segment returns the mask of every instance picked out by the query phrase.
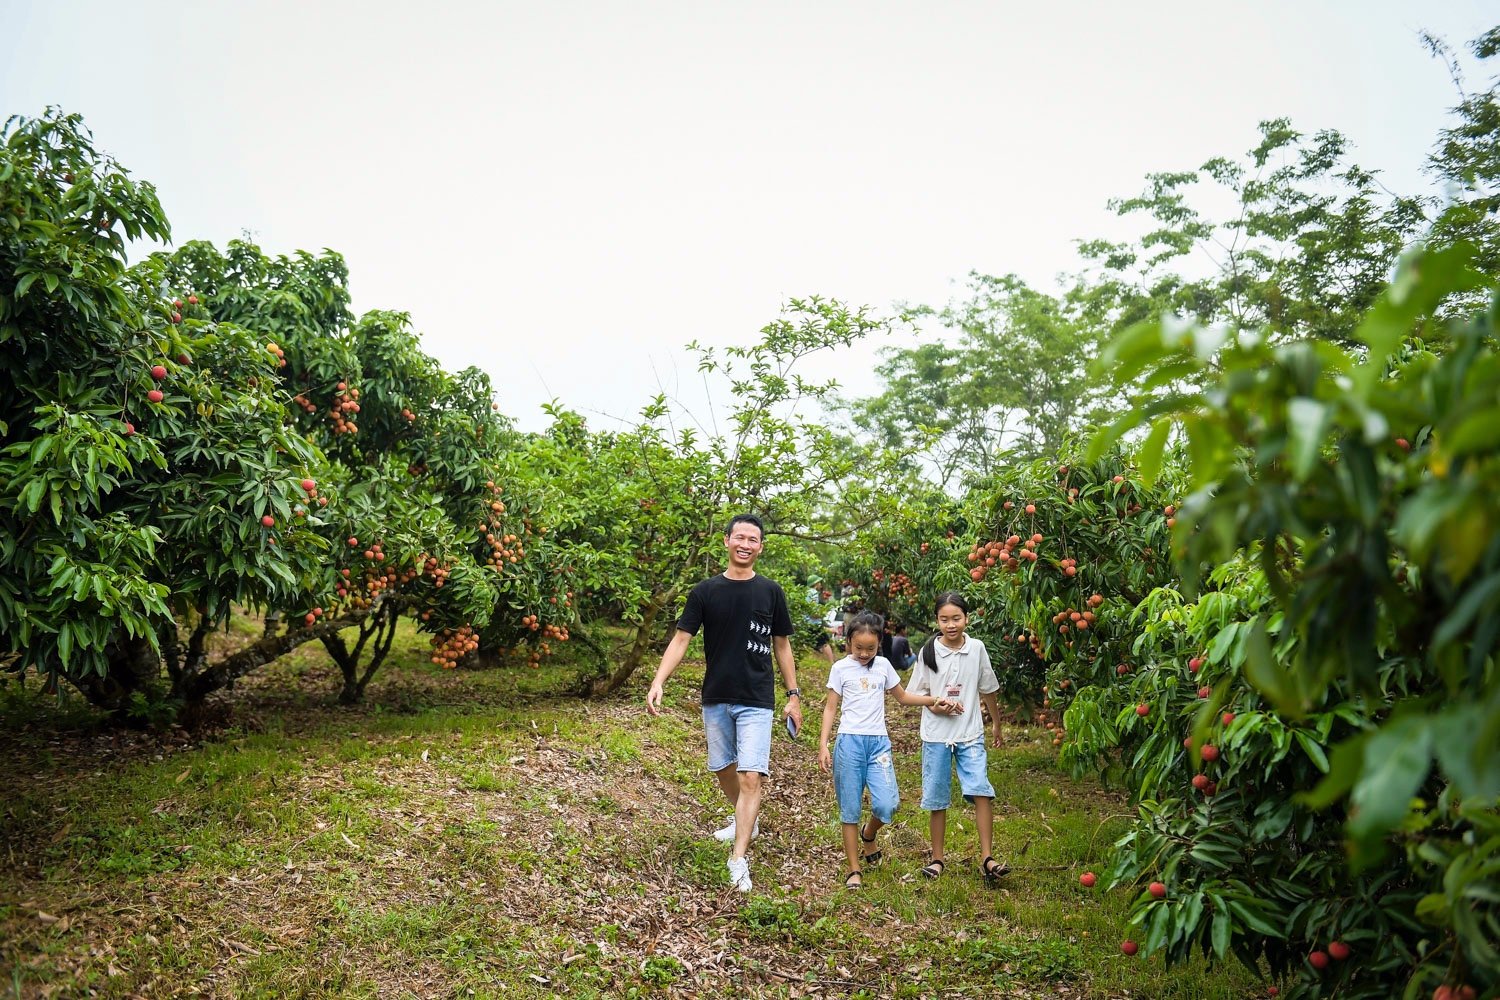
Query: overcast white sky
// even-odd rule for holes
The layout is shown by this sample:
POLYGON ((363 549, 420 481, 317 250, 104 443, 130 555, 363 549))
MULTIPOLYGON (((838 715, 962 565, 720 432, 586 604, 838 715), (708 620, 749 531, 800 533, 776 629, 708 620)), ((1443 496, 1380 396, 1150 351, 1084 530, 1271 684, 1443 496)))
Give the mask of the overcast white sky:
MULTIPOLYGON (((427 350, 452 370, 474 363, 495 376, 502 408, 528 430, 545 426, 544 401, 628 418, 660 388, 706 413, 686 342, 748 343, 788 297, 815 293, 887 309, 896 300, 944 303, 968 271, 1015 272, 1043 287, 1075 264, 1074 241, 1119 232, 1105 201, 1137 192, 1147 171, 1187 168, 1252 146, 1258 120, 1285 115, 1306 131, 1338 127, 1354 139, 1357 159, 1403 192, 1425 185, 1418 170, 1457 95, 1444 69, 1417 44, 1421 28, 1460 44, 1495 23, 1495 8, 1476 2, 1048 3, 565 3, 181 3, 0 0, 0 114, 37 114, 49 103, 83 113, 101 147, 158 188, 178 239, 225 241, 247 230, 270 252, 333 247, 349 259, 355 307, 408 310, 427 350)), ((869 347, 821 366, 859 394, 873 390, 869 347)))

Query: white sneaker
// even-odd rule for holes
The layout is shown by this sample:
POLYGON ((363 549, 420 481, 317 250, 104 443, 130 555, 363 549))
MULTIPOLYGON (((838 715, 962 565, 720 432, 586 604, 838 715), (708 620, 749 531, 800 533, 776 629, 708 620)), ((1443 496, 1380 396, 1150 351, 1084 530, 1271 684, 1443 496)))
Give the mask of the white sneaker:
POLYGON ((741 893, 749 893, 753 887, 749 872, 748 858, 731 858, 727 861, 727 867, 731 884, 741 893))
MULTIPOLYGON (((736 822, 735 817, 731 816, 727 825, 713 832, 713 836, 715 840, 726 843, 731 843, 735 840, 736 832, 736 822)), ((752 840, 758 837, 759 830, 758 817, 752 831, 752 840)))

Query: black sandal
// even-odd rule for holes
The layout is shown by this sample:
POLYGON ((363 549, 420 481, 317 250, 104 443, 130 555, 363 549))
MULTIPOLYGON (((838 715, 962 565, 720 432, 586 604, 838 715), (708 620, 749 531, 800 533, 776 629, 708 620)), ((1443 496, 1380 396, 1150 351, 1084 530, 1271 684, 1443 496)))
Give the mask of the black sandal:
POLYGON ((997 861, 990 856, 986 856, 981 863, 981 870, 987 884, 992 885, 998 884, 1000 878, 1009 872, 1009 866, 1002 862, 997 861))
MULTIPOLYGON (((879 864, 884 856, 882 850, 877 850, 872 853, 868 854, 861 853, 861 861, 868 866, 875 866, 879 864)), ((860 839, 863 843, 874 844, 878 835, 878 831, 875 837, 865 838, 862 828, 859 833, 860 839)))
POLYGON ((930 880, 937 879, 943 872, 945 867, 943 859, 934 859, 920 869, 920 872, 923 877, 930 880))
POLYGON ((850 890, 857 890, 862 888, 862 872, 858 870, 852 870, 844 877, 844 888, 850 890), (851 881, 857 879, 860 881, 851 881))

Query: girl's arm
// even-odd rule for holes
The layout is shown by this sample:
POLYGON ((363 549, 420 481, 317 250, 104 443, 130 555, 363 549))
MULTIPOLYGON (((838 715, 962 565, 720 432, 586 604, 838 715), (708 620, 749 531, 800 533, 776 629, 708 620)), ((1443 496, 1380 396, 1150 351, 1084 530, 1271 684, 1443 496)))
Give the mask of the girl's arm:
POLYGON ((944 700, 931 695, 913 693, 906 691, 902 685, 898 684, 887 691, 902 705, 930 707, 936 709, 944 700))
POLYGON ((836 690, 829 688, 827 692, 821 730, 819 760, 820 768, 825 772, 830 771, 832 762, 829 746, 833 723, 837 713, 840 700, 840 696, 836 690))
POLYGON ((988 712, 992 723, 993 744, 997 747, 1001 745, 1001 726, 998 708, 998 700, 995 692, 980 694, 980 701, 988 712))

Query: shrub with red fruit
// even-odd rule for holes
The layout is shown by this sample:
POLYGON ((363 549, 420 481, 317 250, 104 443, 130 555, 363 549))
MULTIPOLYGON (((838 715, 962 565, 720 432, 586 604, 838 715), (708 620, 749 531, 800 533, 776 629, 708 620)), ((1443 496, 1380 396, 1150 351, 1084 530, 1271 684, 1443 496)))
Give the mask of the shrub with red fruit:
MULTIPOLYGON (((1043 685, 1052 686, 1055 707, 1062 710, 1072 701, 1077 685, 1125 676, 1117 667, 1130 659, 1135 628, 1127 619, 1129 606, 1169 579, 1167 562, 1155 554, 1166 544, 1163 529, 1145 519, 1111 482, 1122 462, 1114 458, 1098 463, 1039 461, 1006 466, 967 497, 960 512, 941 508, 914 518, 917 524, 945 524, 969 542, 945 560, 930 561, 944 549, 934 544, 921 553, 921 541, 932 541, 924 532, 887 533, 885 543, 853 552, 843 575, 859 575, 861 564, 901 572, 917 582, 919 595, 909 608, 892 608, 897 617, 925 624, 932 610, 923 606, 937 590, 956 589, 968 594, 973 610, 968 631, 985 642, 997 667, 1004 702, 1030 711, 1043 685)), ((1131 490, 1151 502, 1158 494, 1154 487, 1131 490)), ((1060 742, 1066 760, 1069 743, 1060 742)))
POLYGON ((1500 620, 1500 548, 1474 542, 1496 536, 1495 496, 1500 496, 1500 439, 1472 429, 1500 425, 1500 366, 1492 315, 1460 319, 1476 288, 1490 296, 1494 282, 1471 269, 1472 250, 1436 239, 1359 322, 1339 332, 1361 348, 1349 354, 1324 342, 1142 325, 1105 350, 1104 365, 1122 364, 1133 409, 1094 441, 1102 455, 1128 430, 1151 430, 1142 478, 1152 479, 1169 435, 1181 441, 1194 487, 1179 510, 1170 546, 1182 584, 1136 605, 1138 673, 1129 694, 1083 689, 1066 717, 1071 740, 1137 796, 1138 821, 1117 843, 1113 880, 1123 882, 1170 870, 1175 900, 1193 898, 1194 907, 1138 902, 1132 920, 1152 932, 1147 948, 1176 963, 1202 950, 1266 968, 1298 994, 1380 998, 1414 994, 1454 975, 1484 975, 1483 988, 1499 987, 1492 931, 1500 922, 1500 729, 1486 723, 1500 714, 1500 630, 1481 623, 1500 620), (1075 709, 1090 700, 1103 720, 1142 699, 1153 703, 1152 724, 1093 725, 1075 709), (1412 435, 1411 452, 1389 445, 1392 425, 1412 435), (1192 776, 1195 742, 1210 773, 1192 776), (1168 384, 1196 388, 1174 398, 1168 384))
MULTIPOLYGON (((445 507, 458 508, 481 463, 499 460, 476 442, 487 432, 498 445, 503 421, 489 410, 492 391, 479 375, 449 376, 427 362, 456 434, 443 447, 459 458, 441 492, 413 493, 408 482, 383 486, 383 448, 333 454, 332 437, 311 436, 288 420, 287 397, 331 382, 329 368, 363 365, 360 338, 350 327, 346 271, 337 253, 270 259, 248 243, 234 242, 223 252, 197 241, 126 267, 124 238, 171 243, 156 194, 97 152, 78 118, 49 112, 42 120, 11 119, 0 143, 0 206, 24 203, 47 238, 18 254, 12 230, 0 225, 0 261, 69 260, 57 277, 0 273, 0 285, 12 291, 4 322, 15 334, 0 364, 13 392, 0 408, 9 446, 25 449, 29 463, 3 469, 10 503, 0 502, 0 532, 30 539, 14 557, 0 552, 0 577, 26 604, 0 613, 0 649, 21 652, 13 667, 68 680, 101 707, 161 719, 309 640, 335 639, 402 604, 378 597, 365 607, 371 581, 342 577, 329 562, 336 522, 366 518, 391 536, 444 538, 445 507), (60 198, 52 171, 58 163, 90 176, 109 195, 111 227, 76 215, 82 203, 60 198), (220 653, 204 638, 238 608, 268 612, 268 635, 239 649, 220 653), (333 504, 349 481, 358 481, 358 514, 333 504), (194 295, 162 296, 161 288, 213 288, 206 306, 194 295), (483 410, 460 450, 459 415, 483 410), (174 406, 159 405, 170 377, 174 406), (316 482, 341 484, 319 494, 316 482)), ((479 600, 486 614, 500 602, 492 583, 464 575, 466 584, 445 589, 479 600)), ((382 594, 393 595, 398 583, 384 576, 382 594)))

